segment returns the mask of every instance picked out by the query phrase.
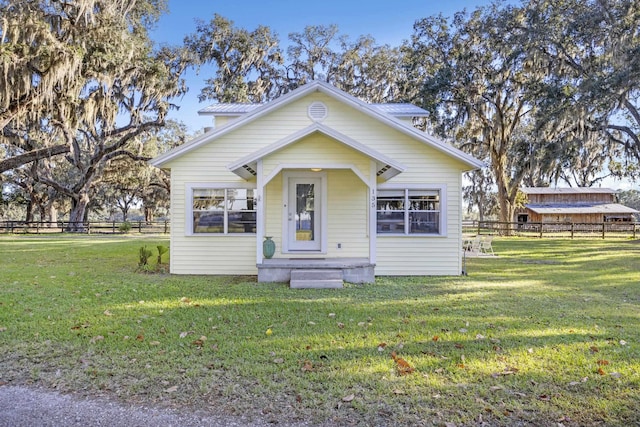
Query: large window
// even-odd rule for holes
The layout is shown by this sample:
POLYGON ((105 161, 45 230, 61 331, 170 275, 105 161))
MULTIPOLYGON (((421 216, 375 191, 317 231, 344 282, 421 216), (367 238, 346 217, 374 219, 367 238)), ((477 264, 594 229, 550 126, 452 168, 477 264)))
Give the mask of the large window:
POLYGON ((193 233, 217 233, 221 234, 244 233, 256 233, 255 190, 242 188, 229 189, 217 188, 192 188, 193 233))
POLYGON ((377 234, 441 234, 440 217, 441 211, 439 190, 426 190, 401 189, 397 190, 377 190, 377 234))

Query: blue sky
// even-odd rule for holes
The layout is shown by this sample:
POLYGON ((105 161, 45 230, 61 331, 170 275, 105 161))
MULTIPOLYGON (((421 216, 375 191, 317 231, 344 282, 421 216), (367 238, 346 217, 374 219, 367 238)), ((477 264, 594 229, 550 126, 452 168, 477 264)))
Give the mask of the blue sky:
MULTIPOLYGON (((295 0, 236 0, 216 1, 194 0, 169 0, 169 11, 160 21, 152 36, 156 42, 174 45, 180 45, 186 35, 195 32, 195 20, 199 19, 208 22, 217 13, 233 21, 237 27, 253 30, 260 25, 268 26, 277 33, 282 45, 286 44, 289 33, 303 31, 306 25, 338 25, 341 34, 345 34, 354 39, 361 35, 372 35, 379 44, 389 44, 395 47, 412 35, 414 22, 418 19, 442 13, 446 16, 451 16, 456 12, 464 9, 471 10, 490 3, 486 0, 451 0, 445 1, 423 0, 367 0, 326 0, 311 2, 295 0)), ((198 75, 193 70, 189 70, 186 75, 189 92, 178 103, 181 107, 179 111, 170 113, 170 118, 182 121, 194 132, 210 124, 210 119, 198 116, 196 111, 207 106, 207 102, 199 103, 197 97, 208 75, 204 68, 198 75)))

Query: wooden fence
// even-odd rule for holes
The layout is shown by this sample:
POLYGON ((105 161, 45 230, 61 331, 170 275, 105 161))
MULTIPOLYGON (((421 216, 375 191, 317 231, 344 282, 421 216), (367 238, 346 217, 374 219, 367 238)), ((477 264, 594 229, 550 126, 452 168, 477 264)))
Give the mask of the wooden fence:
MULTIPOLYGON (((463 233, 468 234, 479 234, 512 235, 543 238, 548 237, 590 237, 605 238, 609 237, 630 238, 640 238, 640 223, 622 222, 588 223, 536 223, 530 222, 524 223, 489 221, 463 221, 463 233)), ((90 234, 124 234, 128 233, 151 234, 168 234, 170 230, 170 220, 149 222, 143 221, 133 221, 127 222, 115 221, 72 223, 64 221, 52 222, 0 221, 0 233, 40 234, 51 233, 64 233, 70 230, 90 234)))
POLYGON ((129 233, 152 234, 168 234, 170 230, 170 223, 168 220, 151 222, 141 221, 130 221, 126 222, 120 221, 90 222, 74 223, 66 221, 50 222, 3 221, 0 221, 0 233, 40 234, 61 233, 72 231, 77 233, 96 234, 124 234, 129 233))
POLYGON ((467 234, 482 234, 511 235, 542 238, 547 237, 565 237, 569 238, 586 237, 595 237, 604 239, 608 237, 629 238, 637 238, 640 234, 640 223, 624 222, 582 223, 540 223, 528 222, 524 223, 489 221, 463 221, 463 232, 467 234))

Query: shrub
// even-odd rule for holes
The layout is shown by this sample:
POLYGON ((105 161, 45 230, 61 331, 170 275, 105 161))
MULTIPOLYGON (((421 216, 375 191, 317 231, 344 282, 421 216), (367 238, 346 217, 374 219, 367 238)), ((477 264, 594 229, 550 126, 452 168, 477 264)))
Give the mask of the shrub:
POLYGON ((126 221, 122 223, 121 223, 118 228, 120 232, 127 233, 131 230, 132 226, 130 222, 126 221))
POLYGON ((148 265, 149 260, 153 254, 151 250, 148 250, 146 246, 144 246, 139 249, 139 262, 138 266, 143 268, 148 265))
POLYGON ((162 245, 159 245, 157 246, 158 254, 157 262, 159 265, 162 264, 162 255, 168 252, 169 250, 170 249, 166 246, 162 245))

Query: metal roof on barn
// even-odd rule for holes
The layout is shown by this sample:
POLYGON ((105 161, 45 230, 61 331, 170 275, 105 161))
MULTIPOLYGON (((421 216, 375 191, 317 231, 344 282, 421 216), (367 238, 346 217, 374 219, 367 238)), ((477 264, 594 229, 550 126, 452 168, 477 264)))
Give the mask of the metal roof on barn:
POLYGON ((571 204, 526 204, 525 207, 538 214, 609 214, 630 214, 639 213, 638 211, 629 207, 619 204, 612 203, 608 204, 602 204, 576 203, 571 204))
POLYGON ((556 188, 548 187, 524 187, 520 190, 526 194, 615 194, 619 191, 608 188, 577 187, 556 188))

